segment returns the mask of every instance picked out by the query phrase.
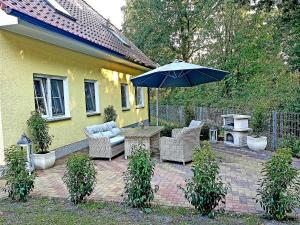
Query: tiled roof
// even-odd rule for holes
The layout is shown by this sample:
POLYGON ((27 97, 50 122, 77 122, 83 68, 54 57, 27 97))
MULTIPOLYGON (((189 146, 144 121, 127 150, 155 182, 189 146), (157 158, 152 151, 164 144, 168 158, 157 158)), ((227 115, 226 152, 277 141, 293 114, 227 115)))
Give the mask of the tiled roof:
POLYGON ((106 48, 114 52, 116 52, 122 55, 128 60, 140 65, 152 68, 156 65, 131 42, 115 27, 111 24, 83 0, 55 0, 74 18, 69 18, 68 16, 61 13, 50 5, 44 0, 0 0, 0 5, 2 9, 8 8, 17 11, 60 29, 82 38, 102 47, 106 48), (114 32, 128 43, 128 46, 123 43, 111 32, 109 31, 108 27, 114 31, 114 32))

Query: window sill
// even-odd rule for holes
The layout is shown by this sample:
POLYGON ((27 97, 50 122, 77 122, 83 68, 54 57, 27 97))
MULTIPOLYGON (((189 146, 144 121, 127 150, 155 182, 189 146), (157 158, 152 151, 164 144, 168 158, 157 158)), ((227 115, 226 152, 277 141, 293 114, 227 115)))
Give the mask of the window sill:
POLYGON ((102 114, 98 112, 91 112, 86 114, 87 117, 99 116, 102 114))
POLYGON ((62 116, 60 117, 46 118, 47 122, 54 122, 58 121, 71 120, 72 117, 68 116, 62 116))
POLYGON ((136 109, 142 109, 146 107, 142 105, 143 106, 136 106, 136 109))
POLYGON ((130 111, 130 108, 122 108, 122 111, 130 111))

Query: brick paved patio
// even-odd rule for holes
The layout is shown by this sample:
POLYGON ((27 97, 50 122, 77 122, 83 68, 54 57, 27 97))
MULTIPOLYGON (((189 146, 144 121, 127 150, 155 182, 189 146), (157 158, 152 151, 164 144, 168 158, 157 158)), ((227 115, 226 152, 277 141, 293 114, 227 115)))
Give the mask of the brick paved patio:
MULTIPOLYGON (((260 212, 261 209, 254 199, 256 195, 256 191, 257 187, 256 183, 261 169, 261 163, 271 157, 271 152, 265 151, 257 153, 247 149, 227 148, 222 144, 218 144, 213 146, 216 153, 221 162, 221 175, 225 181, 231 183, 231 189, 226 199, 226 205, 225 209, 229 211, 242 212, 260 212)), ((185 179, 191 177, 191 164, 184 166, 180 164, 164 162, 160 163, 157 159, 157 163, 153 180, 153 185, 159 185, 159 190, 156 195, 154 202, 158 204, 172 206, 181 206, 188 207, 189 205, 185 199, 182 191, 178 189, 178 185, 184 185, 185 179)), ((127 169, 127 160, 124 159, 124 154, 110 161, 102 160, 95 160, 98 173, 97 176, 97 184, 93 194, 88 198, 96 200, 122 201, 123 185, 122 173, 127 169)), ((39 175, 36 180, 33 195, 39 196, 60 197, 67 197, 67 191, 61 179, 63 175, 65 167, 64 163, 65 159, 59 159, 54 167, 45 171, 39 171, 39 175)), ((295 161, 295 166, 300 169, 300 161, 295 161)))

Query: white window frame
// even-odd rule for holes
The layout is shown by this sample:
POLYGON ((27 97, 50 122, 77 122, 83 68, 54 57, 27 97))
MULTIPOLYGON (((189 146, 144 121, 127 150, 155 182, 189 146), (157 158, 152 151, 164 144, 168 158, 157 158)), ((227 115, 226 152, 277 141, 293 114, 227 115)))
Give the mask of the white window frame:
POLYGON ((56 10, 66 15, 71 17, 70 13, 59 3, 55 0, 46 0, 49 5, 50 5, 56 10))
MULTIPOLYGON (((96 111, 86 111, 86 114, 89 115, 99 114, 100 112, 100 104, 99 83, 97 80, 91 80, 85 79, 84 82, 84 89, 85 87, 85 83, 93 83, 94 85, 95 94, 94 98, 95 96, 95 101, 96 111)), ((85 101, 87 100, 85 95, 85 101)), ((86 103, 87 105, 87 102, 86 103)))
POLYGON ((129 94, 129 85, 125 83, 121 83, 121 90, 120 88, 121 94, 121 104, 122 110, 128 110, 130 109, 129 94), (122 86, 123 86, 127 87, 125 88, 126 100, 126 107, 123 107, 122 104, 122 86))
POLYGON ((144 94, 144 88, 142 87, 136 87, 135 90, 136 91, 135 96, 136 94, 135 98, 136 106, 137 108, 141 108, 145 107, 144 94), (137 101, 138 97, 139 94, 141 94, 140 98, 141 98, 142 103, 140 104, 139 105, 137 101))
POLYGON ((42 117, 48 120, 48 121, 60 119, 70 118, 72 116, 70 115, 69 100, 68 81, 66 77, 57 76, 47 75, 34 74, 33 79, 33 81, 38 80, 42 83, 40 84, 43 85, 42 82, 42 78, 46 79, 47 99, 45 95, 44 89, 42 89, 43 96, 44 98, 44 102, 46 109, 46 115, 42 115, 42 117), (64 104, 65 114, 63 115, 53 116, 52 109, 52 105, 51 86, 51 79, 61 80, 63 81, 64 97, 64 104))

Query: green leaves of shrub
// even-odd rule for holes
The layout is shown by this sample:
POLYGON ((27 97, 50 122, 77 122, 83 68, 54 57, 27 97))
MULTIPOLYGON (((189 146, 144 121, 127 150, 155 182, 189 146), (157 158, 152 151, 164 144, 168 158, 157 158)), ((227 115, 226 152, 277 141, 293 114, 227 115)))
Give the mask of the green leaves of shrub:
POLYGON ((154 198, 154 193, 158 191, 158 186, 156 186, 154 190, 151 186, 151 179, 154 173, 155 164, 151 159, 149 150, 145 149, 145 146, 140 144, 133 146, 131 156, 129 157, 129 161, 127 171, 125 171, 123 177, 125 184, 125 202, 129 205, 133 207, 137 207, 141 208, 150 205, 150 203, 154 198))
POLYGON ((292 165, 292 157, 290 149, 283 148, 278 150, 275 155, 273 155, 271 159, 265 163, 262 172, 262 179, 259 180, 259 185, 260 187, 257 191, 257 200, 268 215, 277 220, 282 220, 286 218, 287 214, 300 205, 300 180, 298 176, 298 172, 292 165))
POLYGON ((194 161, 192 167, 193 176, 191 180, 186 180, 186 188, 180 187, 183 191, 187 200, 203 215, 213 216, 212 210, 218 206, 221 201, 225 205, 225 199, 229 186, 224 184, 219 174, 220 169, 214 153, 211 148, 209 142, 205 141, 203 144, 202 148, 195 149, 194 157, 194 161))
POLYGON ((66 163, 66 170, 63 177, 63 180, 66 185, 69 192, 71 201, 76 204, 77 204, 83 201, 85 197, 90 195, 94 188, 96 181, 96 172, 94 162, 88 158, 87 154, 76 154, 69 157, 66 163))
POLYGON ((264 108, 262 107, 256 107, 253 112, 253 114, 251 120, 251 126, 253 130, 254 131, 252 131, 255 136, 261 136, 265 129, 267 117, 267 115, 264 108))
POLYGON ((295 157, 300 158, 300 139, 294 136, 290 135, 291 136, 286 137, 282 142, 280 146, 282 148, 290 148, 292 151, 292 156, 295 157))
POLYGON ((29 174, 29 172, 26 168, 26 152, 18 146, 13 145, 5 149, 5 157, 6 167, 4 171, 4 178, 6 181, 6 186, 4 187, 4 191, 9 193, 9 196, 12 200, 25 201, 27 200, 27 197, 34 187, 34 180, 35 176, 29 174))
POLYGON ((104 118, 105 122, 115 121, 117 117, 117 114, 113 106, 111 105, 107 106, 104 110, 104 118))
POLYGON ((53 137, 49 134, 49 128, 46 120, 42 117, 40 113, 34 111, 34 112, 31 113, 31 117, 30 118, 27 122, 27 124, 29 128, 32 140, 35 145, 35 149, 37 153, 47 153, 50 145, 51 145, 53 137))

